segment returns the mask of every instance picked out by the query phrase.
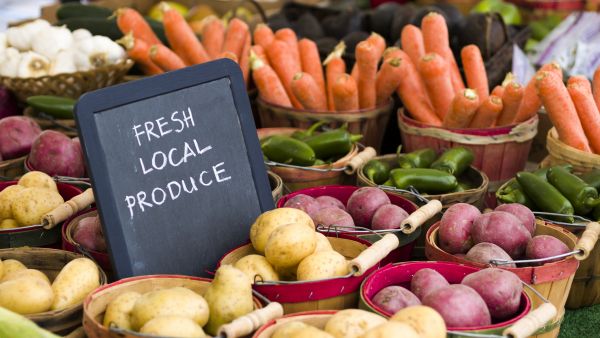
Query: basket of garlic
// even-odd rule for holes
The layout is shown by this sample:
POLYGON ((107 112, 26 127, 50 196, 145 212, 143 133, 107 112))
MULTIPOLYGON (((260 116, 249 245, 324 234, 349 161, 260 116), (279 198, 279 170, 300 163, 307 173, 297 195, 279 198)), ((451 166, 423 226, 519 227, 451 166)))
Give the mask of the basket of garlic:
POLYGON ((77 99, 83 93, 119 83, 133 65, 133 61, 127 58, 124 50, 117 44, 107 37, 98 35, 94 36, 88 31, 84 29, 79 29, 72 32, 66 27, 51 26, 47 21, 39 19, 21 25, 9 28, 6 32, 0 34, 0 85, 12 90, 20 100, 24 101, 27 97, 35 95, 53 95, 77 99))

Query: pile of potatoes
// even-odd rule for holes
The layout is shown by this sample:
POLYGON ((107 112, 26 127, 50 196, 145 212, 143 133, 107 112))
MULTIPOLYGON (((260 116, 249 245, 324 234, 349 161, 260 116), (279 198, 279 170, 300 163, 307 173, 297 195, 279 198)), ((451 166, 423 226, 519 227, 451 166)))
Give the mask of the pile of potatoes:
POLYGON ((206 338, 206 333, 215 336, 220 326, 248 313, 254 310, 251 280, 241 271, 230 265, 223 265, 217 271, 214 279, 206 292, 203 296, 190 289, 183 287, 164 288, 142 294, 132 291, 122 293, 109 303, 104 315, 103 323, 104 327, 116 327, 151 335, 187 338, 206 338))
POLYGON ((17 313, 25 315, 65 309, 81 303, 88 294, 99 286, 100 277, 98 268, 94 262, 86 258, 77 258, 66 264, 52 282, 45 274, 38 270, 28 268, 18 260, 8 259, 0 262, 0 306, 17 313))
POLYGON ((442 318, 434 309, 426 306, 412 306, 401 310, 388 320, 383 317, 373 313, 357 309, 350 309, 339 311, 330 318, 322 329, 307 324, 301 321, 290 321, 277 328, 272 334, 271 338, 369 338, 392 337, 415 338, 423 337, 434 338, 446 338, 446 327, 442 318))
POLYGON ((303 194, 298 194, 286 201, 284 207, 296 208, 305 211, 317 225, 347 227, 359 226, 378 230, 395 229, 400 227, 400 223, 409 215, 404 209, 399 206, 392 204, 386 193, 381 189, 374 187, 365 187, 355 190, 348 200, 347 205, 344 205, 339 199, 329 196, 320 196, 316 198, 303 194))
MULTIPOLYGON (((441 249, 451 254, 462 256, 466 259, 484 264, 489 264, 491 260, 513 260, 546 258, 566 253, 570 251, 566 244, 553 236, 545 235, 534 236, 536 225, 535 217, 531 210, 520 204, 508 204, 500 205, 493 211, 482 214, 476 207, 463 203, 458 203, 447 209, 440 222, 439 229, 439 245, 441 249)), ((509 264, 505 267, 516 267, 516 264, 509 264)))
POLYGON ((281 280, 292 281, 296 280, 300 281, 317 280, 343 276, 349 273, 348 263, 345 257, 333 249, 328 239, 323 234, 316 232, 314 223, 310 216, 302 210, 284 207, 265 212, 258 217, 251 227, 250 238, 254 249, 258 254, 248 255, 235 262, 234 266, 242 271, 253 281, 277 281, 281 280))
POLYGON ((8 229, 40 224, 42 216, 49 212, 65 201, 58 191, 57 186, 53 179, 45 173, 37 171, 31 171, 22 176, 19 180, 18 184, 9 186, 0 192, 0 229, 8 229))

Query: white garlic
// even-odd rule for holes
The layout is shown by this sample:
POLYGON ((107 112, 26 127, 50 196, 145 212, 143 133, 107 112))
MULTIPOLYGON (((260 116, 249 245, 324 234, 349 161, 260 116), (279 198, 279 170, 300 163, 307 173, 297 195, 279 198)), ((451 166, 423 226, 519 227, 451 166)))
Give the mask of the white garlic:
POLYGON ((39 19, 16 27, 12 27, 7 30, 7 36, 8 44, 13 47, 21 51, 27 51, 32 49, 32 42, 34 38, 41 32, 52 26, 48 22, 44 20, 39 19))
POLYGON ((44 76, 49 74, 50 66, 50 61, 44 56, 34 52, 29 51, 22 54, 18 66, 18 77, 24 78, 39 77, 44 76))
POLYGON ((61 27, 50 27, 45 29, 34 37, 32 41, 32 45, 33 51, 46 57, 51 60, 55 58, 59 51, 71 48, 73 41, 73 37, 71 33, 65 26, 61 27))
POLYGON ((72 32, 73 39, 75 42, 86 39, 92 37, 92 35, 90 31, 86 29, 80 28, 81 29, 77 29, 72 32))
POLYGON ((49 75, 54 75, 64 73, 73 73, 77 71, 77 68, 75 64, 74 56, 74 52, 71 50, 65 50, 58 52, 58 53, 53 61, 52 59, 49 75))
MULTIPOLYGON (((94 67, 101 67, 110 64, 114 64, 124 59, 126 54, 123 48, 105 36, 92 36, 94 37, 78 41, 76 44, 78 50, 86 55, 90 64, 94 67)), ((77 60, 78 68, 82 60, 77 60)))
POLYGON ((3 58, 0 62, 0 75, 8 77, 17 77, 18 72, 18 68, 21 56, 19 52, 16 48, 10 47, 3 52, 2 57, 3 58))

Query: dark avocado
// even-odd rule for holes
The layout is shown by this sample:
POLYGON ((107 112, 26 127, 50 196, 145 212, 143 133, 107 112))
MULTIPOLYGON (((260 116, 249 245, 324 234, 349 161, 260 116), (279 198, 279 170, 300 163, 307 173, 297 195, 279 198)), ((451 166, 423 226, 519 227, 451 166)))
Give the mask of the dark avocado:
POLYGON ((268 22, 269 27, 274 31, 278 30, 282 28, 286 28, 291 27, 291 23, 290 23, 282 12, 279 12, 269 17, 268 22))
POLYGON ((357 44, 362 41, 368 38, 370 34, 366 32, 362 31, 355 31, 357 32, 352 32, 347 35, 342 39, 346 45, 346 51, 352 53, 353 53, 357 44))
POLYGON ((401 32, 404 26, 411 23, 411 19, 418 9, 413 3, 408 3, 402 5, 394 11, 394 18, 392 22, 390 34, 389 41, 395 41, 399 39, 401 35, 401 32))
POLYGON ((294 30, 297 34, 299 38, 308 38, 312 40, 318 39, 324 36, 323 30, 319 22, 314 15, 309 12, 305 12, 292 25, 294 30))
POLYGON ((391 39, 391 28, 394 18, 396 10, 402 6, 394 2, 388 2, 380 5, 373 10, 370 14, 370 22, 371 30, 379 34, 387 40, 391 39))
POLYGON ((507 27, 499 13, 471 13, 466 18, 466 20, 458 35, 459 45, 464 46, 471 44, 477 45, 480 49, 484 60, 488 60, 492 56, 509 40, 508 31, 507 27))

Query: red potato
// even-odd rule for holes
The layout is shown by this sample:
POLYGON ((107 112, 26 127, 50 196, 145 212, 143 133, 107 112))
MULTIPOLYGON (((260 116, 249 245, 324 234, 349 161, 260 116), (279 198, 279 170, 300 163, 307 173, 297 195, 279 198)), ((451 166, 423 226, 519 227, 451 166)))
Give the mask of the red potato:
POLYGON ((378 188, 372 187, 363 187, 356 190, 350 197, 347 204, 347 210, 354 220, 356 225, 364 227, 370 227, 373 216, 380 206, 391 203, 389 198, 385 192, 378 188))
POLYGON ((451 328, 456 327, 470 327, 491 325, 491 317, 489 311, 485 302, 479 294, 473 289, 465 285, 455 284, 434 291, 430 293, 423 299, 422 304, 431 307, 439 313, 443 318, 447 327, 451 328))
POLYGON ((84 162, 84 176, 85 174, 86 169, 85 167, 85 163, 84 156, 81 144, 79 137, 76 137, 72 139, 72 141, 75 146, 81 155, 82 158, 84 162))
MULTIPOLYGON (((496 244, 486 242, 482 242, 475 245, 470 249, 464 258, 471 261, 480 263, 485 264, 489 264, 491 260, 500 260, 513 261, 509 254, 496 244)), ((509 267, 514 268, 517 266, 513 263, 505 265, 502 267, 509 267)))
POLYGON ((385 311, 394 314, 400 310, 407 307, 417 305, 421 305, 421 302, 417 296, 407 289, 400 286, 393 286, 395 285, 382 288, 372 299, 373 303, 385 311))
POLYGON ((312 217, 320 210, 320 206, 318 202, 312 197, 304 194, 298 194, 288 200, 284 205, 284 207, 287 207, 299 209, 305 212, 312 217))
MULTIPOLYGON (((527 245, 525 254, 527 259, 537 259, 549 257, 558 255, 566 253, 570 251, 567 245, 558 239, 552 236, 546 235, 539 235, 534 237, 529 241, 527 245)), ((558 261, 562 259, 553 259, 545 263, 558 261)))
POLYGON ((476 219, 481 215, 481 212, 474 206, 464 203, 457 203, 446 210, 440 221, 439 232, 439 242, 441 249, 451 254, 466 253, 473 245, 471 237, 471 228, 474 221, 476 219))
POLYGON ((101 224, 98 216, 93 217, 86 217, 80 220, 74 231, 73 236, 74 241, 81 245, 85 249, 89 250, 105 252, 106 250, 106 244, 104 236, 103 236, 101 224))
POLYGON ((345 211, 346 209, 344 205, 339 199, 329 196, 320 196, 316 198, 316 200, 319 204, 321 209, 327 208, 330 207, 336 207, 345 211))
POLYGON ((29 157, 29 161, 32 167, 36 170, 42 171, 51 176, 57 175, 75 177, 83 177, 85 171, 83 157, 80 148, 68 137, 62 133, 51 130, 45 130, 36 138, 32 145, 29 157))
POLYGON ((0 119, 0 157, 6 160, 15 158, 29 154, 32 144, 38 135, 42 132, 38 124, 32 118, 21 116, 11 116, 0 119))
POLYGON ((476 219, 471 230, 472 237, 475 244, 486 242, 496 244, 509 254, 514 259, 521 257, 525 252, 527 244, 531 238, 531 234, 518 218, 508 212, 500 211, 494 211, 482 215, 476 219))
POLYGON ((519 309, 523 288, 520 278, 515 274, 509 271, 497 268, 487 268, 468 275, 463 280, 461 284, 471 287, 480 295, 485 302, 489 310, 491 316, 495 321, 505 320, 513 317, 519 309))
POLYGON ((396 229, 400 227, 400 223, 410 215, 402 208, 396 205, 392 204, 385 204, 378 208, 374 214, 371 223, 371 229, 375 230, 379 230, 396 229))
POLYGON ((531 234, 533 236, 536 226, 535 216, 531 210, 525 206, 517 203, 511 203, 509 204, 504 204, 496 207, 495 211, 504 211, 512 214, 519 219, 526 228, 531 234))
POLYGON ((429 293, 445 287, 450 285, 444 276, 443 276, 435 270, 429 268, 425 268, 420 270, 415 273, 411 280, 411 290, 419 299, 423 300, 429 293))
POLYGON ((316 212, 312 217, 315 225, 334 226, 332 225, 343 227, 354 227, 354 222, 350 214, 343 210, 337 207, 327 207, 316 212))

